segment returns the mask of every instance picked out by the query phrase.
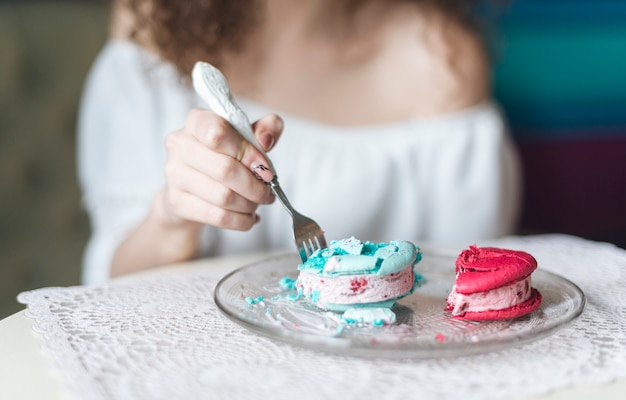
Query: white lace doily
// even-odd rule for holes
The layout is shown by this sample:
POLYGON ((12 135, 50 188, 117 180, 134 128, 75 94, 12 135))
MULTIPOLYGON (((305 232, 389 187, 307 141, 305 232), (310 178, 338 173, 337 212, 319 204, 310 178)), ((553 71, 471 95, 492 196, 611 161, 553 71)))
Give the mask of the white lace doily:
POLYGON ((225 270, 204 270, 112 282, 106 285, 91 287, 45 288, 20 294, 19 301, 28 305, 27 315, 35 320, 35 329, 44 336, 44 346, 64 378, 69 393, 80 399, 248 399, 393 398, 456 399, 497 399, 530 395, 572 385, 601 384, 626 376, 626 252, 614 246, 561 235, 549 235, 524 238, 510 238, 483 244, 526 250, 537 258, 540 268, 562 275, 579 285, 587 296, 587 305, 582 315, 570 325, 551 336, 523 346, 475 356, 416 361, 412 360, 371 360, 326 354, 290 346, 252 333, 225 318, 213 302, 213 289, 225 270))

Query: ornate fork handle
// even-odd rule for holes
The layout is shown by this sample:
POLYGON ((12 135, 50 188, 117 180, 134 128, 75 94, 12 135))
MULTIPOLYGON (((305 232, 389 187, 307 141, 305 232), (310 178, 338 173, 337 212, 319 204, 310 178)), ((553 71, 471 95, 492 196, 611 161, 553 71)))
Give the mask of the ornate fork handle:
POLYGON ((297 212, 291 205, 280 186, 273 164, 257 141, 248 118, 241 108, 237 105, 231 93, 226 79, 221 72, 210 64, 197 62, 192 72, 193 83, 196 91, 209 105, 214 112, 229 122, 241 135, 265 156, 269 166, 261 165, 253 166, 252 172, 268 184, 292 218, 293 222, 294 239, 300 256, 303 262, 316 250, 327 247, 327 243, 322 229, 315 221, 297 212))
POLYGON ((210 64, 202 62, 197 62, 192 72, 192 76, 194 87, 197 93, 208 103, 211 110, 226 120, 249 142, 264 155, 269 165, 267 166, 257 166, 253 169, 253 173, 266 182, 291 216, 298 214, 291 205, 279 184, 277 174, 271 161, 264 150, 258 143, 252 129, 250 121, 245 113, 238 105, 231 94, 227 80, 219 70, 210 64), (272 176, 260 176, 259 172, 269 171, 272 176))
POLYGON ((202 62, 197 62, 194 67, 192 73, 192 77, 194 88, 201 98, 207 102, 211 110, 226 120, 249 142, 259 151, 263 154, 269 165, 267 167, 273 176, 274 181, 276 178, 276 172, 272 163, 264 150, 257 141, 248 118, 244 112, 235 101, 230 91, 228 83, 223 74, 216 68, 210 64, 202 62))

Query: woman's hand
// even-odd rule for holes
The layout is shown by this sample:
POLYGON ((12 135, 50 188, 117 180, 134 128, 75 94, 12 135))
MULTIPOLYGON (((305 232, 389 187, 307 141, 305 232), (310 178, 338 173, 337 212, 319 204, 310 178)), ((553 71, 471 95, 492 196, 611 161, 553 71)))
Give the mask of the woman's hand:
MULTIPOLYGON (((256 213, 257 205, 271 203, 274 199, 270 189, 264 182, 256 178, 251 169, 260 165, 267 165, 265 158, 254 146, 246 141, 223 119, 210 111, 194 110, 188 116, 184 128, 168 135, 166 142, 167 157, 166 170, 166 187, 158 193, 153 202, 150 213, 118 246, 113 256, 110 273, 115 276, 152 267, 191 259, 197 255, 198 234, 203 223, 226 229, 246 230, 251 228, 259 219, 256 213)), ((253 125, 256 138, 265 150, 269 151, 282 133, 283 121, 275 115, 268 115, 253 125)))
MULTIPOLYGON (((177 226, 193 224, 207 224, 222 228, 237 230, 248 230, 260 219, 256 211, 259 204, 268 204, 274 202, 274 196, 269 187, 250 170, 261 165, 268 165, 266 159, 253 145, 248 142, 226 121, 211 111, 198 109, 190 112, 183 128, 170 134, 166 139, 167 161, 165 169, 167 185, 162 195, 164 216, 168 222, 177 226)), ((269 151, 280 137, 283 127, 283 121, 277 115, 268 115, 253 124, 253 129, 258 142, 265 151, 269 151)))

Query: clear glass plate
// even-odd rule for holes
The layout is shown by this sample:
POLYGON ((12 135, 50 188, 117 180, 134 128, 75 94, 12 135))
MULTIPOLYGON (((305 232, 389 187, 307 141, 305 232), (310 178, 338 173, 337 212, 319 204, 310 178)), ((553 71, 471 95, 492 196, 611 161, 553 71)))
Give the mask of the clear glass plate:
POLYGON ((444 309, 446 299, 454 283, 454 253, 434 250, 423 250, 424 258, 415 268, 426 280, 412 295, 398 301, 393 310, 397 316, 395 324, 379 327, 371 325, 345 325, 338 314, 321 310, 304 300, 292 300, 287 297, 294 292, 283 289, 279 283, 282 277, 297 278, 299 258, 296 254, 279 256, 242 267, 225 276, 215 288, 215 301, 220 310, 233 321, 254 332, 299 346, 328 352, 375 358, 428 358, 469 355, 506 348, 546 337, 569 323, 581 314, 585 303, 585 296, 579 287, 565 278, 538 268, 533 274, 533 285, 544 295, 541 307, 533 313, 513 320, 476 322, 454 320, 444 309))

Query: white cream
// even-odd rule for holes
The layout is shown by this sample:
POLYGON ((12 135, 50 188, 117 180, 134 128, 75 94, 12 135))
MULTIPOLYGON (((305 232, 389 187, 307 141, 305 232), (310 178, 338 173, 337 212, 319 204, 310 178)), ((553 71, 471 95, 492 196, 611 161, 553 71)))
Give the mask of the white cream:
POLYGON ((455 287, 448 297, 447 303, 453 307, 452 315, 460 315, 466 312, 481 312, 491 310, 498 310, 505 309, 524 302, 530 298, 531 294, 531 276, 512 284, 488 291, 469 294, 462 294, 457 292, 455 287))

